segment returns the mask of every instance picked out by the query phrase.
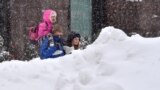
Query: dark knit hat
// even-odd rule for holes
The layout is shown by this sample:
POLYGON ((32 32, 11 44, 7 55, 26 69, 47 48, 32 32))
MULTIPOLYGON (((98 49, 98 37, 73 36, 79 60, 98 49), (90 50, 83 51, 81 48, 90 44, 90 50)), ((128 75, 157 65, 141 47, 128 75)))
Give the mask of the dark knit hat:
POLYGON ((67 41, 68 45, 70 46, 72 42, 73 39, 77 37, 80 39, 81 37, 79 33, 75 32, 72 31, 68 36, 67 41))
POLYGON ((77 37, 80 38, 81 38, 80 34, 79 33, 75 33, 72 38, 72 40, 77 37))

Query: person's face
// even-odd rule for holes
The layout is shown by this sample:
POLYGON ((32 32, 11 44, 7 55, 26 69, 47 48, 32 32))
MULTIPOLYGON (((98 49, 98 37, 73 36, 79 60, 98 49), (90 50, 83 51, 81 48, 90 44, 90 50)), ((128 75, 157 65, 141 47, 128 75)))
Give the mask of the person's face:
POLYGON ((51 16, 51 22, 54 23, 56 22, 56 16, 51 16))
POLYGON ((81 40, 77 37, 72 40, 72 45, 79 45, 80 41, 81 40))

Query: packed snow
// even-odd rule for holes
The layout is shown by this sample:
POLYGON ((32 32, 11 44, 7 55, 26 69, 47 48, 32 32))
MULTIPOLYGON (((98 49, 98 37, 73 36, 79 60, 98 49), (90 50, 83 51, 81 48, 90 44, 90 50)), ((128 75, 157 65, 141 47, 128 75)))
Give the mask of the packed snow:
POLYGON ((160 48, 160 37, 154 38, 144 38, 137 34, 129 37, 121 30, 117 29, 113 27, 107 27, 103 29, 97 39, 94 43, 90 45, 84 50, 73 51, 73 54, 62 57, 56 59, 52 59, 40 60, 38 57, 28 62, 20 61, 16 60, 0 63, 0 90, 160 90, 160 69, 159 71, 160 65, 160 54, 159 56, 160 48))

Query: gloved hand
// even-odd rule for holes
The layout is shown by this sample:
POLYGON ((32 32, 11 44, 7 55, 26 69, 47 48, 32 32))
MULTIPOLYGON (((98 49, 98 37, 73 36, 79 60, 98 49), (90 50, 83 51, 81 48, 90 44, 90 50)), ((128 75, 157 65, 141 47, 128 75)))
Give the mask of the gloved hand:
POLYGON ((62 50, 62 44, 57 42, 55 42, 55 47, 56 45, 57 49, 62 50))
POLYGON ((53 36, 55 44, 55 45, 59 50, 63 50, 63 46, 62 48, 64 40, 59 36, 53 36))
POLYGON ((54 42, 61 43, 61 38, 58 36, 53 36, 54 42))

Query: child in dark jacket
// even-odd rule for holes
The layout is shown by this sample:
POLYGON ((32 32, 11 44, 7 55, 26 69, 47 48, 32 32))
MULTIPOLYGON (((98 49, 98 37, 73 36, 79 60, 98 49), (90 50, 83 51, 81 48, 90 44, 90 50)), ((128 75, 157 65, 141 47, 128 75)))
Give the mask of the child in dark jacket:
POLYGON ((65 54, 65 52, 63 46, 63 38, 62 40, 63 31, 60 29, 56 29, 54 30, 53 31, 53 36, 51 33, 49 34, 45 37, 43 39, 40 43, 40 58, 43 59, 52 58, 56 58, 62 56, 66 55, 65 54))

